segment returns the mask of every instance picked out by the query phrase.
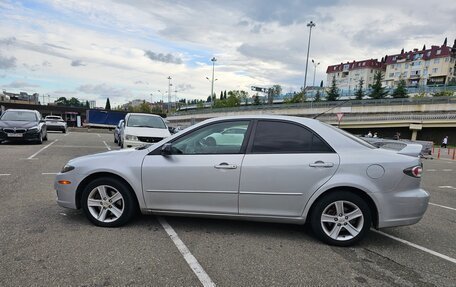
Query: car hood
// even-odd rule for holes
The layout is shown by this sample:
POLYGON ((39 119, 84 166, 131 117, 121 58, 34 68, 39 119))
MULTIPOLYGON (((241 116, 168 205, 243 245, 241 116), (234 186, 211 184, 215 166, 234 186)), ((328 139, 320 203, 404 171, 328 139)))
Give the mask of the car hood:
POLYGON ((0 127, 3 128, 29 128, 37 126, 40 123, 36 122, 18 121, 0 121, 0 127))
POLYGON ((126 127, 124 131, 125 134, 137 136, 154 137, 160 137, 164 138, 170 136, 168 129, 149 128, 143 127, 126 127))
POLYGON ((72 159, 68 162, 71 164, 76 164, 83 161, 91 160, 95 160, 113 158, 117 159, 121 158, 128 157, 133 153, 138 152, 138 151, 132 148, 130 149, 126 149, 116 150, 99 153, 88 155, 83 156, 72 159))

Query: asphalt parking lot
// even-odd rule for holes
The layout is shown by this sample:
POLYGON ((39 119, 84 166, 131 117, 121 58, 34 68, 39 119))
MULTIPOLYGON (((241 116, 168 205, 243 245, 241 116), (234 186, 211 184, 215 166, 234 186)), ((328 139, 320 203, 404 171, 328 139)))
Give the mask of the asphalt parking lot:
POLYGON ((201 282, 223 286, 347 285, 394 286, 456 286, 456 160, 424 160, 423 187, 431 193, 431 203, 422 221, 414 226, 383 229, 380 233, 372 231, 361 244, 350 248, 332 247, 317 241, 305 227, 293 225, 174 217, 141 216, 126 227, 110 229, 93 226, 80 211, 64 209, 55 204, 54 176, 70 158, 116 149, 112 134, 71 132, 66 134, 49 133, 49 141, 41 145, 0 143, 0 286, 44 286, 67 285, 100 286, 116 285, 201 286, 201 282), (169 236, 170 229, 176 233, 169 236))

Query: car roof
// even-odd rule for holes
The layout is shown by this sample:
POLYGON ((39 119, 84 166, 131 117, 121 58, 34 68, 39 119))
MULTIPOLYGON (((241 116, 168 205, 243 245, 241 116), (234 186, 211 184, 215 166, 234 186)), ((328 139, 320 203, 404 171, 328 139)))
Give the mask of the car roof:
POLYGON ((136 115, 140 115, 149 116, 158 117, 162 118, 160 117, 162 116, 154 114, 142 113, 128 113, 127 116, 136 115))

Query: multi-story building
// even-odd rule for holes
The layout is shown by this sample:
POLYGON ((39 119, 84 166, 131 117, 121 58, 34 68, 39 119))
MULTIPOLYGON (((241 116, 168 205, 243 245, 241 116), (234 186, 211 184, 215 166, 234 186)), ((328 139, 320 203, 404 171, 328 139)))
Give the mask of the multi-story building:
POLYGON ((3 101, 7 100, 7 98, 9 102, 17 103, 30 104, 39 104, 39 94, 35 93, 33 94, 29 94, 26 92, 13 93, 4 91, 2 97, 3 101))
POLYGON ((385 71, 385 63, 376 59, 370 59, 368 60, 356 61, 344 63, 328 66, 326 73, 327 73, 327 86, 330 86, 334 76, 335 78, 337 87, 340 89, 342 95, 352 95, 356 89, 359 84, 360 79, 364 80, 363 88, 369 87, 369 85, 373 84, 374 79, 374 75, 376 71, 385 71))
POLYGON ((456 79, 455 67, 456 63, 456 47, 452 48, 446 45, 438 46, 433 46, 426 50, 424 46, 422 50, 415 49, 405 53, 403 49, 400 54, 386 56, 386 71, 384 79, 384 85, 390 87, 395 87, 401 79, 405 80, 407 86, 423 86, 425 85, 448 84, 456 79))
POLYGON ((90 109, 95 109, 96 105, 96 101, 95 100, 91 100, 87 102, 89 102, 89 105, 90 109))

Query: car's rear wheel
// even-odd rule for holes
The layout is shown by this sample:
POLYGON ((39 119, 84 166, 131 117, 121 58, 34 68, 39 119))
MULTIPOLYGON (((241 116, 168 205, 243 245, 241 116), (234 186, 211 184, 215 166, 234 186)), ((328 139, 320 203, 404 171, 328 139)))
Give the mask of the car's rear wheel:
POLYGON ((47 132, 46 132, 43 138, 43 141, 47 141, 48 139, 47 132))
POLYGON ((43 142, 43 135, 41 131, 38 136, 37 142, 38 144, 42 144, 43 142))
POLYGON ((137 209, 134 198, 130 189, 126 184, 116 179, 107 177, 97 179, 88 184, 84 190, 82 196, 82 207, 87 217, 93 224, 104 227, 117 227, 125 224, 133 218, 136 213, 137 209))
POLYGON ((311 218, 311 225, 315 235, 323 241, 329 244, 339 246, 350 246, 360 241, 368 232, 372 222, 370 209, 367 203, 359 196, 351 192, 343 191, 336 191, 325 196, 318 201, 312 209, 311 218))
POLYGON ((117 145, 118 141, 117 138, 114 136, 114 143, 116 143, 117 145))

